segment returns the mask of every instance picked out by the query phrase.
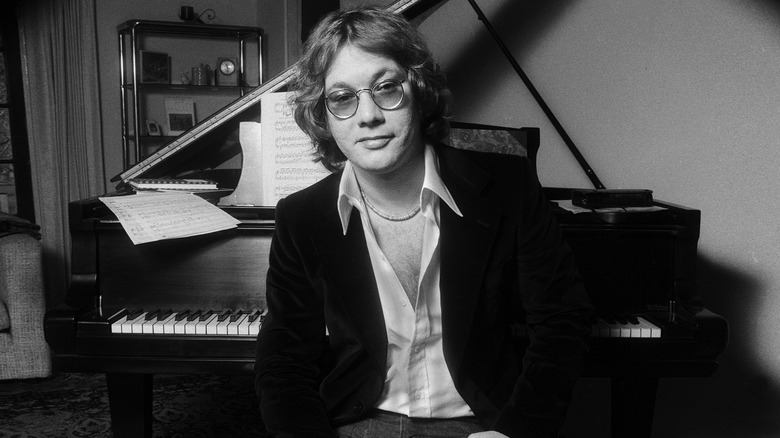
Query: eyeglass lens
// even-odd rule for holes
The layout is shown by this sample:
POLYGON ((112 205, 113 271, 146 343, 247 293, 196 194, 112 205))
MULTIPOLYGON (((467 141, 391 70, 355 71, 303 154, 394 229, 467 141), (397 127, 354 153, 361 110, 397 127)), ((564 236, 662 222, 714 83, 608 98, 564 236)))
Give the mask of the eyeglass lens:
POLYGON ((328 109, 334 116, 344 119, 351 117, 356 113, 359 105, 359 93, 366 91, 370 94, 375 104, 380 108, 386 110, 391 110, 396 108, 401 104, 404 94, 403 86, 401 81, 389 80, 378 83, 370 89, 362 89, 355 91, 348 89, 342 89, 333 91, 326 96, 326 105, 328 109))

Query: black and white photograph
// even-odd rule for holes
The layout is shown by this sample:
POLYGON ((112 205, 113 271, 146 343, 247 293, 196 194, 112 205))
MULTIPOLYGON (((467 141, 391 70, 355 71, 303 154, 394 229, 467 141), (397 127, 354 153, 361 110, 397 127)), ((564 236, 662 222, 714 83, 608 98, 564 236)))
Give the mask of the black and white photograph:
POLYGON ((769 0, 569 0, 222 0, 188 3, 169 0, 0 0, 0 437, 163 438, 367 438, 780 438, 780 233, 780 2, 769 0))
POLYGON ((165 99, 165 108, 168 126, 168 130, 167 135, 174 136, 183 134, 187 130, 193 127, 195 123, 195 112, 194 101, 191 99, 165 99))

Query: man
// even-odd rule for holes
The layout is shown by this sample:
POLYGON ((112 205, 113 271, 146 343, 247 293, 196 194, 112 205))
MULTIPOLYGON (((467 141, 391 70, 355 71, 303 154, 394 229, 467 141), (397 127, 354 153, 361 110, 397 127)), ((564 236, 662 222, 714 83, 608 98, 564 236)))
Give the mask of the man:
POLYGON ((267 430, 278 436, 360 436, 383 437, 418 436, 557 436, 586 347, 592 308, 528 159, 456 150, 439 143, 445 134, 449 101, 445 81, 416 29, 399 16, 375 9, 363 8, 330 14, 312 31, 294 77, 296 121, 315 143, 321 162, 335 172, 320 182, 279 202, 267 281, 268 314, 257 340, 256 387, 267 430), (523 317, 531 331, 530 344, 520 365, 511 333, 511 324, 523 317))

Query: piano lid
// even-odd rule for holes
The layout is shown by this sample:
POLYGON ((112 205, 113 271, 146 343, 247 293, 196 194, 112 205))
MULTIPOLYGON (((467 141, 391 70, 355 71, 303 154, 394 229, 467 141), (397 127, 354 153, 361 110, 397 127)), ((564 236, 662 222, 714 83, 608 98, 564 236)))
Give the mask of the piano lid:
MULTIPOLYGON (((112 179, 114 182, 119 181, 119 186, 124 186, 131 178, 186 177, 207 177, 218 182, 220 187, 235 188, 241 173, 241 147, 239 143, 239 126, 241 122, 250 121, 260 122, 260 102, 263 94, 284 90, 293 74, 293 68, 290 67, 194 126, 187 131, 146 158, 112 179)), ((444 0, 399 0, 386 7, 388 11, 403 14, 406 18, 411 20, 421 15, 444 0)))

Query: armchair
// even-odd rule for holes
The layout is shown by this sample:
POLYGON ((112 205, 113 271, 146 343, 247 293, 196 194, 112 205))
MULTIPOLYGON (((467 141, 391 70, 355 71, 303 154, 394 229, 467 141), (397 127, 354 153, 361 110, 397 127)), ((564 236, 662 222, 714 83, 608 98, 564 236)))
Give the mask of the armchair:
POLYGON ((51 374, 51 361, 49 349, 44 337, 43 323, 45 310, 45 299, 42 262, 42 246, 37 234, 37 226, 18 218, 0 213, 0 380, 45 377, 51 374))

